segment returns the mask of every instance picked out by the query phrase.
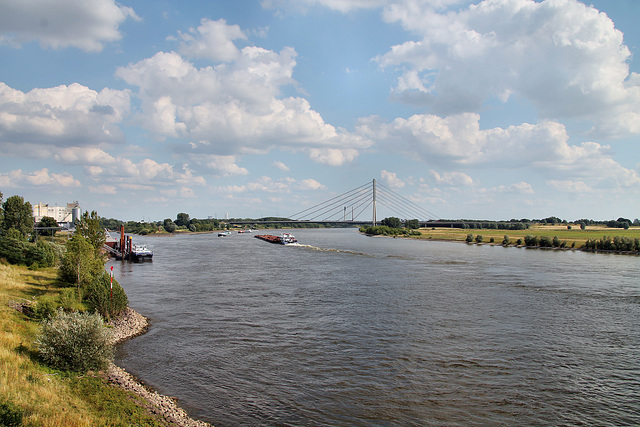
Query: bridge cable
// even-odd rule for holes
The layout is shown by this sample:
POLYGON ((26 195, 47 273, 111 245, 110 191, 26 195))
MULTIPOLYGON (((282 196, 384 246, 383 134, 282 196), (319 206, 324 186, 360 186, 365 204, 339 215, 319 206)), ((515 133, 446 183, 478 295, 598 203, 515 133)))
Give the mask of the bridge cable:
MULTIPOLYGON (((307 212, 308 211, 323 205, 325 205, 330 202, 353 192, 361 189, 365 187, 373 185, 369 183, 362 185, 361 186, 334 197, 333 198, 310 207, 294 214, 289 217, 293 219, 294 219, 298 216, 307 212)), ((313 212, 311 213, 313 213, 317 211, 317 210, 313 212)))
MULTIPOLYGON (((344 198, 327 206, 323 207, 324 211, 320 213, 316 216, 310 219, 316 219, 320 216, 325 214, 333 210, 338 214, 342 209, 345 204, 351 202, 353 199, 367 197, 368 193, 363 193, 354 195, 349 199, 344 198)), ((316 213, 316 212, 321 209, 317 209, 312 213, 316 213)))
POLYGON ((381 194, 391 200, 395 201, 395 203, 402 206, 406 209, 415 214, 416 212, 427 217, 426 219, 434 219, 438 218, 436 215, 404 197, 390 189, 382 184, 377 184, 384 190, 381 194))
POLYGON ((324 211, 312 219, 315 219, 324 214, 332 210, 335 211, 335 215, 339 215, 342 211, 343 213, 344 206, 350 203, 355 200, 357 202, 364 199, 368 198, 369 193, 362 190, 361 189, 361 193, 353 195, 348 199, 344 198, 338 201, 339 202, 334 202, 331 206, 327 206, 325 211, 324 211))

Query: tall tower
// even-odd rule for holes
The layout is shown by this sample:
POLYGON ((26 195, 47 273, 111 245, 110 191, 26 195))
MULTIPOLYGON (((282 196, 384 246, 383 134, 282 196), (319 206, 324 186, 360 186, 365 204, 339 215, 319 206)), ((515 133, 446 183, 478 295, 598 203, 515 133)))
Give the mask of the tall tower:
POLYGON ((373 182, 373 187, 372 185, 373 191, 373 199, 372 197, 373 203, 373 225, 375 228, 376 224, 376 180, 374 177, 373 182))

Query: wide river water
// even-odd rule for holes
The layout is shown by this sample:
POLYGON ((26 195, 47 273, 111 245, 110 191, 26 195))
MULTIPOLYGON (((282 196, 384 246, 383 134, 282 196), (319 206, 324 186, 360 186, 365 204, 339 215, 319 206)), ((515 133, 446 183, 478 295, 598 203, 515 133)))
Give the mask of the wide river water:
POLYGON ((275 245, 253 238, 253 234, 233 234, 223 238, 208 234, 169 237, 134 237, 135 243, 147 243, 154 252, 154 262, 136 263, 110 261, 116 277, 128 295, 131 307, 152 320, 149 332, 121 345, 115 362, 163 394, 173 396, 194 417, 219 426, 258 425, 320 426, 529 425, 640 425, 640 257, 572 251, 534 250, 362 236, 354 229, 295 230, 300 246, 275 245))

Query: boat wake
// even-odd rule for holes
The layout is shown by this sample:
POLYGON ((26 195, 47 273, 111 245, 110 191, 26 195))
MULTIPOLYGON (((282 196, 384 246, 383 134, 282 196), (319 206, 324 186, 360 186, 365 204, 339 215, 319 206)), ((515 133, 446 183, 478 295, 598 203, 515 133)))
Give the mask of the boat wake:
POLYGON ((353 255, 364 256, 370 257, 371 255, 365 253, 347 250, 344 250, 332 248, 323 248, 310 245, 303 244, 297 243, 286 244, 287 247, 293 246, 294 247, 300 247, 309 249, 317 251, 327 252, 342 253, 353 255))

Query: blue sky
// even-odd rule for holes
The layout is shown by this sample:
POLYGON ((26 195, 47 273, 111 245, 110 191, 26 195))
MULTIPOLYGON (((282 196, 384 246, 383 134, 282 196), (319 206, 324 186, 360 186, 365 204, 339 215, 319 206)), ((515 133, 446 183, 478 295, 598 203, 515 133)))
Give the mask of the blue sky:
MULTIPOLYGON (((640 217, 640 98, 639 35, 640 2, 629 0, 579 2, 575 0, 305 0, 221 1, 4 0, 0 5, 0 190, 6 198, 17 193, 30 202, 63 205, 74 200, 105 217, 127 220, 162 220, 186 211, 192 218, 286 216, 375 180, 441 218, 511 219, 548 217, 608 219, 640 217)), ((381 207, 377 218, 398 215, 381 207)))

